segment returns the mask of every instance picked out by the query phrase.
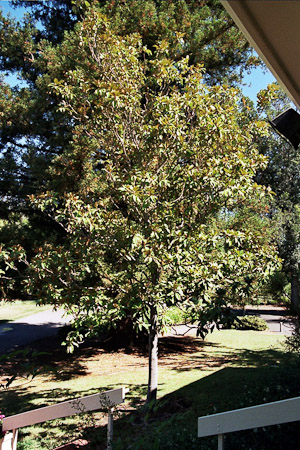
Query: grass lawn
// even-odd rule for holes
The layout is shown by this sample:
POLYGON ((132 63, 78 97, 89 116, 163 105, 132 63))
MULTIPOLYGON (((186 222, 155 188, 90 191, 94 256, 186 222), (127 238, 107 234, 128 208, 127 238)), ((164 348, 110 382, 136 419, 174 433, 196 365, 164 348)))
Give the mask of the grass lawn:
MULTIPOLYGON (((139 450, 168 449, 217 449, 215 439, 205 439, 200 441, 196 438, 197 417, 204 415, 300 395, 299 364, 292 355, 285 353, 283 345, 284 337, 270 333, 249 331, 225 330, 216 331, 205 340, 189 337, 164 337, 160 339, 159 400, 155 408, 146 414, 139 409, 146 396, 147 385, 147 355, 140 348, 130 352, 94 342, 84 346, 71 355, 66 355, 54 339, 36 344, 39 350, 47 350, 52 353, 39 359, 38 364, 48 364, 50 368, 30 382, 23 380, 16 381, 10 390, 1 393, 0 410, 9 415, 54 403, 78 396, 82 396, 125 385, 130 389, 122 418, 116 419, 114 450, 129 449, 139 450)), ((20 440, 18 450, 47 450, 82 436, 92 440, 91 449, 104 449, 106 419, 99 413, 54 421, 20 430, 20 440)), ((260 432, 252 433, 259 444, 246 447, 240 433, 235 433, 228 449, 262 449, 260 432)), ((12 371, 11 364, 2 366, 1 370, 4 376, 7 370, 12 371)), ((281 449, 275 432, 276 448, 281 449)))
POLYGON ((33 314, 50 309, 52 307, 48 305, 43 305, 41 306, 37 305, 35 301, 26 301, 17 300, 10 302, 4 301, 0 301, 0 324, 3 323, 16 320, 27 316, 33 314))

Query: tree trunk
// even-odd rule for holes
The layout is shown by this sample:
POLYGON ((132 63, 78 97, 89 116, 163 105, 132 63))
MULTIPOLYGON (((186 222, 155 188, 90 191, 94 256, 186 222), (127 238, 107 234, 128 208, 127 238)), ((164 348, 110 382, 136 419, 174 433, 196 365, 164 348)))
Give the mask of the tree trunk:
POLYGON ((147 403, 153 400, 156 400, 157 396, 158 376, 158 343, 157 320, 157 310, 155 306, 151 306, 150 319, 149 342, 149 348, 148 353, 149 351, 148 384, 147 403))
POLYGON ((297 275, 292 275, 291 282, 291 303, 295 311, 300 318, 300 305, 299 286, 299 280, 297 275))

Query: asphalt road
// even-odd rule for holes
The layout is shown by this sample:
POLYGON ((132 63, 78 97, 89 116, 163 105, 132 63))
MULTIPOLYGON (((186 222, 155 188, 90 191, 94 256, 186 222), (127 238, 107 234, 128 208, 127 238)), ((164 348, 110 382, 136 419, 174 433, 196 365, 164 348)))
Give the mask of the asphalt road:
POLYGON ((13 350, 19 346, 28 344, 32 342, 46 337, 50 337, 56 335, 59 329, 68 323, 71 318, 63 317, 63 311, 59 311, 48 310, 46 311, 40 312, 12 322, 5 323, 0 325, 0 353, 4 353, 13 350))

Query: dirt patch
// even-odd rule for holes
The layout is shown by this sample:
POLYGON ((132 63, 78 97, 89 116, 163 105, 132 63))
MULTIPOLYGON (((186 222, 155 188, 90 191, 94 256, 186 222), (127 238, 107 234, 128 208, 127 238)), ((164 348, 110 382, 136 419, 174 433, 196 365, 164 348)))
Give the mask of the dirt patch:
MULTIPOLYGON (((148 366, 147 347, 135 345, 128 348, 123 348, 115 343, 98 340, 90 340, 81 346, 72 354, 67 354, 65 348, 61 346, 62 337, 58 337, 40 340, 32 344, 30 353, 24 357, 21 353, 1 362, 0 373, 0 378, 4 379, 8 376, 22 376, 28 369, 29 362, 53 378, 59 380, 67 380, 75 377, 84 377, 91 374, 105 377, 118 371, 133 371, 139 368, 148 366), (31 357, 32 352, 40 352, 34 361, 31 357)), ((159 338, 159 367, 166 366, 175 370, 181 370, 202 369, 222 366, 229 358, 216 355, 209 359, 205 353, 205 347, 215 345, 206 343, 200 339, 189 336, 168 336, 159 338)))

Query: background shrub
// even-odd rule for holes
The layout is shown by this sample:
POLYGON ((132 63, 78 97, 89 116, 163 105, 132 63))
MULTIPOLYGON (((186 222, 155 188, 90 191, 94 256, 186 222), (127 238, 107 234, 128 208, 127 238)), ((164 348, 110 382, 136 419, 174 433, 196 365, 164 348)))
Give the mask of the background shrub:
POLYGON ((234 321, 231 327, 232 328, 239 330, 248 330, 263 331, 267 329, 268 328, 267 324, 265 320, 259 317, 251 315, 244 315, 246 316, 237 317, 234 321))

